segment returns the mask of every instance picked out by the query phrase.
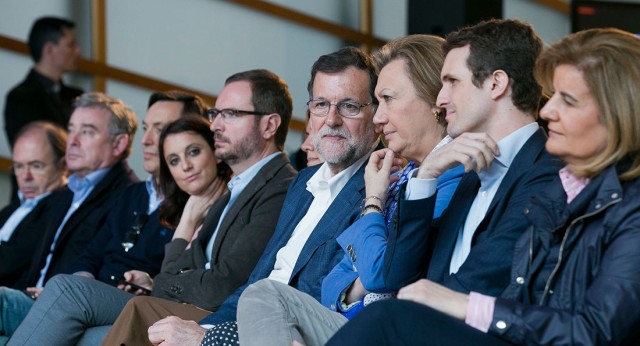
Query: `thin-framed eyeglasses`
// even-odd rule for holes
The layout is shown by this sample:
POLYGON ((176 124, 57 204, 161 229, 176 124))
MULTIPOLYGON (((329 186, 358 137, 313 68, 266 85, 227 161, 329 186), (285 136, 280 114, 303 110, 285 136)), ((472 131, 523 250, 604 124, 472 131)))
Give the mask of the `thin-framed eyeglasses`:
POLYGON ((41 161, 31 161, 27 163, 12 162, 12 169, 15 175, 19 175, 23 173, 27 170, 33 174, 42 174, 46 171, 46 167, 50 164, 45 163, 41 161))
POLYGON ((320 99, 312 99, 307 102, 307 106, 311 114, 322 117, 325 116, 329 113, 331 106, 335 106, 337 111, 340 116, 348 118, 352 118, 358 116, 363 108, 371 105, 373 103, 369 103, 363 104, 358 102, 352 101, 343 101, 335 103, 330 103, 329 101, 320 99))
POLYGON ((241 110, 228 108, 229 109, 221 109, 211 108, 206 111, 207 119, 212 123, 219 114, 222 120, 226 123, 230 123, 235 121, 238 116, 245 115, 253 115, 262 116, 267 115, 272 113, 252 111, 241 110))

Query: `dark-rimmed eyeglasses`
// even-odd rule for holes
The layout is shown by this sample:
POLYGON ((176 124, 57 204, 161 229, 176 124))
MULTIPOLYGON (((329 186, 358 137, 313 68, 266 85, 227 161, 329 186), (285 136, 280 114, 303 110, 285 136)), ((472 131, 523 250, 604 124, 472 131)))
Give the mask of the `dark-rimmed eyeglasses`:
POLYGON ((150 217, 145 213, 139 213, 134 211, 134 220, 131 228, 124 236, 123 242, 121 244, 125 252, 127 252, 134 246, 138 239, 142 229, 150 217))
POLYGON ((331 106, 335 106, 337 111, 340 116, 350 118, 357 117, 360 113, 362 108, 372 105, 369 103, 363 104, 358 102, 352 101, 343 101, 336 103, 330 103, 328 100, 314 99, 307 102, 307 106, 311 114, 313 115, 322 117, 327 115, 329 113, 331 106))
POLYGON ((211 124, 219 114, 222 120, 227 123, 234 122, 238 116, 245 115, 253 115, 262 116, 267 115, 272 113, 250 111, 234 109, 228 108, 230 109, 221 109, 211 108, 206 111, 206 114, 211 124))

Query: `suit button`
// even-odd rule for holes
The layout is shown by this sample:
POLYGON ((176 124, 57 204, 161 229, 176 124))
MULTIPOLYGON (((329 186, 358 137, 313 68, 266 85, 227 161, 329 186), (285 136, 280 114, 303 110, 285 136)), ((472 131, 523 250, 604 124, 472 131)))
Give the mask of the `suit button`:
POLYGON ((496 327, 501 330, 505 329, 507 325, 505 324, 507 323, 501 320, 496 322, 496 327))
POLYGON ((529 212, 529 209, 528 208, 524 208, 523 212, 526 216, 529 212))
POLYGON ((516 279, 516 283, 520 285, 523 285, 525 283, 525 279, 522 277, 517 277, 516 279))
POLYGON ((346 249, 348 251, 346 252, 352 253, 353 249, 353 248, 352 244, 349 244, 346 249))

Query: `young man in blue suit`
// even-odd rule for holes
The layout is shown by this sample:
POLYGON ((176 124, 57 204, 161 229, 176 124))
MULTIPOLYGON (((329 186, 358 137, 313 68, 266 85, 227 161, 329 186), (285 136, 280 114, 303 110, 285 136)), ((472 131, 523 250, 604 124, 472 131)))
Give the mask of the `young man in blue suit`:
POLYGON ((220 337, 237 338, 235 321, 238 299, 246 287, 260 280, 280 285, 289 285, 320 300, 321 280, 342 259, 343 251, 335 240, 360 214, 359 205, 364 196, 364 164, 376 144, 377 135, 372 119, 375 112, 374 88, 377 78, 369 57, 356 48, 345 48, 320 57, 313 66, 309 84, 311 137, 316 150, 326 160, 326 164, 302 170, 291 185, 281 212, 276 231, 246 284, 230 296, 218 310, 200 322, 207 327, 214 326, 205 334, 205 329, 192 322, 170 317, 156 323, 149 330, 149 338, 152 343, 180 341, 182 345, 212 344, 220 337))
MULTIPOLYGON (((472 291, 492 296, 498 296, 512 280, 524 280, 509 276, 515 242, 528 229, 528 222, 524 215, 529 199, 555 178, 562 163, 544 150, 546 138, 544 131, 535 122, 542 90, 534 78, 535 61, 543 45, 530 25, 514 20, 492 20, 449 34, 443 46, 446 56, 441 75, 443 86, 436 103, 446 110, 447 131, 455 139, 441 150, 428 155, 415 176, 407 184, 405 193, 398 206, 399 216, 397 226, 390 229, 390 242, 385 261, 387 287, 400 289, 398 299, 372 304, 336 334, 329 344, 375 343, 388 345, 426 343, 432 338, 442 338, 437 322, 429 329, 417 322, 422 316, 425 303, 448 300, 446 295, 437 296, 440 285, 459 292, 468 293, 472 291), (466 172, 438 225, 431 224, 431 213, 437 193, 434 180, 448 169, 459 164, 465 165, 466 172), (423 248, 412 244, 428 244, 423 248)), ((471 321, 479 311, 467 310, 467 318, 471 321)))

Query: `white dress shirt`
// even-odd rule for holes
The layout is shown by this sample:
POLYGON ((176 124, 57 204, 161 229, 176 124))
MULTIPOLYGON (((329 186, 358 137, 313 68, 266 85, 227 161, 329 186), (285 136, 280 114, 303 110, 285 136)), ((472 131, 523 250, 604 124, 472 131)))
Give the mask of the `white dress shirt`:
POLYGON ((314 198, 305 215, 296 226, 286 245, 279 250, 276 256, 274 267, 268 278, 286 284, 288 284, 296 262, 307 240, 336 197, 369 156, 367 155, 333 177, 327 163, 323 164, 307 183, 307 190, 312 194, 314 198))

